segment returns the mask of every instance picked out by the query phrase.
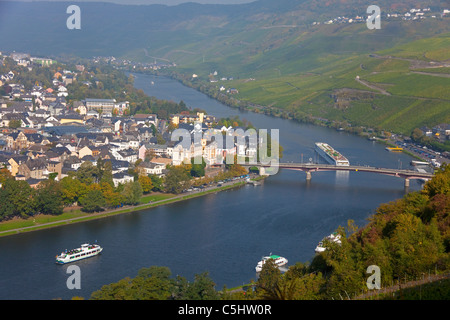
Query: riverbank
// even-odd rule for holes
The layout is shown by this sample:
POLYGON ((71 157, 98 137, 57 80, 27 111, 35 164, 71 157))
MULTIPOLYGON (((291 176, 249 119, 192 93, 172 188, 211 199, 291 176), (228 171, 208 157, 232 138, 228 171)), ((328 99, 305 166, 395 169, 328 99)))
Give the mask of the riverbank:
MULTIPOLYGON (((195 191, 183 193, 179 195, 169 194, 162 194, 167 196, 155 201, 151 201, 152 195, 146 195, 141 198, 141 204, 134 206, 125 206, 118 209, 108 210, 90 214, 82 211, 78 209, 70 211, 58 216, 46 215, 40 215, 24 219, 18 219, 7 221, 0 223, 0 237, 28 232, 41 230, 76 223, 114 216, 119 214, 128 213, 154 208, 159 206, 187 200, 215 193, 240 187, 248 183, 244 180, 240 178, 238 182, 234 181, 224 183, 220 186, 210 187, 204 191, 195 191)), ((257 181, 264 179, 266 176, 253 179, 257 181)))
MULTIPOLYGON (((132 70, 126 70, 128 72, 146 75, 166 77, 207 96, 207 97, 227 106, 233 109, 250 112, 276 118, 295 121, 299 124, 311 124, 316 126, 328 128, 348 133, 360 137, 369 139, 373 137, 377 137, 376 141, 385 144, 389 144, 388 140, 392 133, 380 128, 372 128, 361 125, 357 125, 351 122, 324 118, 302 113, 294 113, 271 106, 264 106, 240 100, 234 96, 223 93, 218 93, 214 87, 207 83, 199 81, 194 82, 187 76, 172 69, 168 70, 159 70, 155 71, 151 70, 140 71, 132 70)), ((404 153, 412 156, 418 159, 417 155, 404 151, 404 153)))

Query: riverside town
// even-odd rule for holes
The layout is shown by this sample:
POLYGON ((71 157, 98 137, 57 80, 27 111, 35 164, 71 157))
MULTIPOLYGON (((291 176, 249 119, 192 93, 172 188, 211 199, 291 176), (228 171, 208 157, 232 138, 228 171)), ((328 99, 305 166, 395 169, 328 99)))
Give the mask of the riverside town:
POLYGON ((64 1, 0 1, 0 11, 0 300, 147 300, 151 309, 168 315, 212 318, 224 316, 290 316, 289 306, 304 311, 303 301, 317 301, 316 311, 337 313, 351 301, 366 300, 369 308, 385 301, 450 299, 450 13, 447 1, 385 0, 370 3, 360 0, 210 0, 194 1, 126 0, 85 1, 74 4, 64 1))

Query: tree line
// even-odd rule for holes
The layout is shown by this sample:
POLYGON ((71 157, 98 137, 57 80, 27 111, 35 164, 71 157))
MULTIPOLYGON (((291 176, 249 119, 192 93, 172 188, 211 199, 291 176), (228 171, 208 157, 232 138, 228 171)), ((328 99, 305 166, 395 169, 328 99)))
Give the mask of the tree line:
POLYGON ((236 164, 229 166, 225 171, 220 173, 213 178, 205 177, 205 171, 206 163, 195 164, 193 159, 192 164, 176 166, 167 166, 167 171, 164 177, 151 174, 145 174, 139 165, 142 160, 138 160, 127 172, 133 177, 133 181, 114 186, 111 162, 99 159, 95 166, 90 162, 84 162, 77 171, 69 172, 67 176, 59 181, 55 180, 57 174, 51 174, 49 179, 41 181, 34 189, 25 180, 16 180, 7 169, 0 169, 0 221, 6 220, 16 217, 27 218, 36 214, 61 215, 66 207, 80 206, 82 210, 89 213, 116 208, 126 205, 137 205, 141 203, 142 196, 154 192, 162 192, 174 194, 178 194, 191 187, 246 174, 246 168, 236 164))

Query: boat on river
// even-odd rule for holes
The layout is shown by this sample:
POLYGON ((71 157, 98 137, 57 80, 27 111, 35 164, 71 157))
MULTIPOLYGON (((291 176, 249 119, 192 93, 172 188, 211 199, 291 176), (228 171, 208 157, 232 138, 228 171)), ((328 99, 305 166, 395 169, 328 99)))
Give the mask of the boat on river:
POLYGON ((315 143, 316 147, 316 150, 318 153, 320 155, 329 163, 333 165, 340 166, 349 166, 350 164, 347 158, 344 156, 342 154, 326 143, 321 142, 317 142, 315 143))
POLYGON ((289 261, 285 258, 278 255, 274 255, 270 254, 269 256, 264 256, 261 261, 258 262, 256 268, 255 266, 256 272, 261 272, 262 268, 266 261, 271 259, 274 260, 275 263, 277 267, 281 267, 287 264, 288 262, 289 261))
POLYGON ((403 150, 403 148, 399 147, 386 147, 387 152, 388 151, 395 152, 402 152, 403 150))
POLYGON ((56 264, 64 264, 73 262, 92 257, 97 255, 101 253, 103 249, 102 247, 96 244, 92 244, 85 243, 87 244, 82 244, 80 248, 78 248, 63 252, 59 255, 56 256, 56 264))
POLYGON ((326 246, 326 242, 341 244, 341 235, 336 233, 333 233, 328 236, 321 241, 319 243, 316 247, 315 250, 316 253, 319 253, 324 251, 327 249, 326 246))
POLYGON ((419 161, 413 160, 409 163, 413 166, 426 166, 430 165, 430 163, 425 161, 419 161))

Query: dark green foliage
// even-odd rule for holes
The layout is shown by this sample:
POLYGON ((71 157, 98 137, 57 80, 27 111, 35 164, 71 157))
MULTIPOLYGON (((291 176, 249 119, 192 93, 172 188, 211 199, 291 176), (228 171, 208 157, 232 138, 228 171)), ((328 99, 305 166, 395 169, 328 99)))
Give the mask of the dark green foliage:
POLYGON ((133 181, 135 182, 130 182, 124 185, 123 189, 121 193, 124 199, 124 203, 127 204, 131 205, 135 205, 140 203, 140 200, 143 194, 143 191, 141 185, 138 181, 133 181))
POLYGON ((47 214, 55 215, 62 214, 63 210, 63 205, 62 196, 61 185, 53 180, 46 180, 40 184, 36 190, 36 193, 34 198, 36 211, 40 213, 47 214))
POLYGON ((97 189, 95 189, 88 191, 79 201, 80 205, 82 206, 84 211, 89 212, 101 211, 104 206, 106 205, 106 201, 101 191, 97 189))
POLYGON ((168 172, 165 178, 165 188, 166 192, 177 194, 181 193, 181 192, 189 187, 190 183, 191 175, 190 177, 188 166, 171 166, 167 168, 168 172))
MULTIPOLYGON (((190 175, 193 177, 203 177, 205 174, 205 170, 206 164, 203 157, 202 156, 201 161, 203 163, 199 164, 194 163, 196 162, 194 158, 192 158, 191 163, 192 163, 191 166, 190 175)), ((199 160, 198 162, 200 162, 199 160)))
POLYGON ((26 218, 34 213, 34 200, 33 202, 34 191, 26 181, 20 181, 10 178, 5 180, 0 189, 0 219, 2 220, 11 218, 17 216, 24 218, 26 218))
POLYGON ((207 272, 195 276, 195 280, 191 283, 184 278, 179 276, 172 278, 170 269, 166 267, 153 266, 149 268, 143 268, 138 271, 138 275, 134 278, 128 277, 117 282, 103 286, 100 290, 93 292, 90 298, 92 300, 216 300, 220 298, 219 293, 215 290, 213 281, 209 277, 207 272))

